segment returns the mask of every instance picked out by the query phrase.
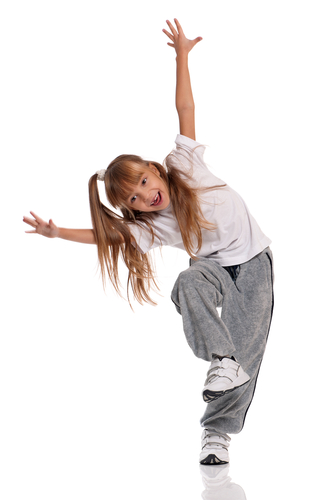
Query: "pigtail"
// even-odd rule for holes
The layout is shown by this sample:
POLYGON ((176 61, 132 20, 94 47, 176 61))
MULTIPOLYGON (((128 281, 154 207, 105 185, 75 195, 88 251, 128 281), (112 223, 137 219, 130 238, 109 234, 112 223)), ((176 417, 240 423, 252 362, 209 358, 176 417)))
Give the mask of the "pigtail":
POLYGON ((149 258, 146 254, 142 254, 137 247, 136 242, 130 231, 129 226, 131 222, 132 214, 128 214, 126 218, 122 217, 105 206, 100 200, 98 189, 97 180, 98 175, 94 174, 89 181, 89 194, 91 218, 98 252, 98 256, 104 288, 107 274, 117 293, 121 296, 118 263, 120 255, 128 269, 127 296, 130 304, 129 293, 129 285, 131 286, 134 296, 141 304, 144 302, 155 304, 149 297, 149 291, 151 287, 158 289, 154 276, 154 270, 149 258))
POLYGON ((111 206, 120 210, 122 216, 108 208, 100 201, 97 182, 98 174, 94 174, 89 180, 89 193, 92 224, 98 251, 98 256, 104 288, 107 275, 117 292, 121 297, 118 263, 120 255, 128 270, 127 295, 130 304, 129 294, 131 288, 135 299, 141 304, 145 302, 155 304, 148 294, 150 289, 158 289, 155 279, 155 274, 149 253, 142 253, 135 239, 130 230, 130 225, 134 224, 141 227, 142 231, 149 231, 151 238, 151 247, 156 236, 154 232, 154 213, 141 212, 133 210, 129 207, 127 201, 129 194, 139 181, 143 173, 150 163, 157 169, 162 180, 168 188, 170 195, 173 213, 178 222, 184 246, 189 255, 195 260, 195 255, 202 246, 202 229, 214 230, 215 226, 207 221, 202 212, 200 202, 200 195, 203 191, 215 189, 223 186, 202 187, 193 187, 191 174, 177 168, 172 161, 172 155, 167 156, 164 166, 156 162, 148 162, 135 155, 120 155, 111 162, 106 171, 104 177, 106 197, 111 206))

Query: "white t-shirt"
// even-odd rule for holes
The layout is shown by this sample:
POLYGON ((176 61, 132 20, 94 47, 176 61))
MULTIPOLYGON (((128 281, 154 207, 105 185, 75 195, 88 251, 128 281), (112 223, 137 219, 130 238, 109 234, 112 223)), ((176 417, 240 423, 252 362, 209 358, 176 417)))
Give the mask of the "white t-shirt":
MULTIPOLYGON (((206 257, 217 261, 223 266, 228 266, 240 264, 249 260, 269 246, 271 241, 261 230, 256 221, 251 215, 243 199, 232 189, 227 185, 221 188, 204 192, 200 195, 202 212, 206 220, 218 226, 214 231, 202 229, 203 244, 196 254, 197 257, 206 257)), ((210 172, 203 159, 205 146, 185 136, 177 135, 175 142, 177 147, 172 151, 170 159, 172 163, 182 171, 192 173, 192 179, 189 184, 202 187, 226 184, 210 172)), ((139 250, 143 253, 161 245, 166 245, 185 249, 177 221, 172 212, 171 204, 165 209, 154 212, 153 227, 156 236, 152 245, 150 231, 137 225, 130 225, 130 229, 136 240, 139 250)))

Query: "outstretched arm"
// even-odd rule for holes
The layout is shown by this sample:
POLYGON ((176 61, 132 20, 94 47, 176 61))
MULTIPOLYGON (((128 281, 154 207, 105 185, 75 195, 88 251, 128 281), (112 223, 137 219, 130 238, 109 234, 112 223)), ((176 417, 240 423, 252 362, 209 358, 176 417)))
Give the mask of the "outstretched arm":
POLYGON ((195 140, 195 108, 191 85, 188 63, 188 55, 191 50, 202 38, 198 37, 194 40, 187 39, 184 34, 181 26, 177 19, 175 19, 176 30, 170 21, 166 21, 170 29, 171 33, 164 29, 163 32, 171 39, 172 43, 169 42, 168 45, 174 48, 176 52, 176 61, 177 65, 176 76, 176 108, 179 116, 180 134, 195 140))
POLYGON ((60 228, 55 225, 51 219, 47 222, 43 220, 33 212, 30 212, 33 218, 23 217, 23 221, 35 229, 26 232, 26 233, 39 234, 49 238, 59 238, 71 241, 83 243, 92 244, 96 243, 95 240, 94 234, 92 229, 74 229, 60 228))

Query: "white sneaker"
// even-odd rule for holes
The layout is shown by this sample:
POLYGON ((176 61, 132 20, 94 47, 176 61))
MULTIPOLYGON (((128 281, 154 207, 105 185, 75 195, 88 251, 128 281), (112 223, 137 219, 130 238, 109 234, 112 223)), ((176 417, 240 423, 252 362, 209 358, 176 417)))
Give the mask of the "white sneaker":
POLYGON ((231 439, 227 434, 221 433, 221 434, 211 431, 204 429, 202 436, 202 450, 200 454, 200 464, 205 465, 216 465, 225 464, 229 462, 228 446, 231 439))
POLYGON ((248 382, 250 378, 243 370, 239 363, 232 359, 228 358, 222 358, 221 360, 217 357, 215 357, 211 364, 210 368, 208 372, 203 391, 203 400, 208 403, 217 399, 227 393, 232 391, 248 382))

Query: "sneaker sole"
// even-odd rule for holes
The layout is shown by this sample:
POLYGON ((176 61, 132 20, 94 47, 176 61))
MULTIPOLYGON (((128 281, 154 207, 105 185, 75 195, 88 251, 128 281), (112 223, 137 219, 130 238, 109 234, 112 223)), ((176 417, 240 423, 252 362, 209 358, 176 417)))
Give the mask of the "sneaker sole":
POLYGON ((213 391, 207 390, 203 391, 203 398, 205 402, 209 403, 223 396, 224 395, 229 393, 240 387, 241 387, 246 384, 250 381, 250 378, 241 384, 227 390, 221 391, 213 391))
POLYGON ((230 463, 228 461, 224 461, 219 459, 216 455, 212 454, 210 454, 204 459, 200 461, 200 464, 205 465, 218 465, 230 463))

